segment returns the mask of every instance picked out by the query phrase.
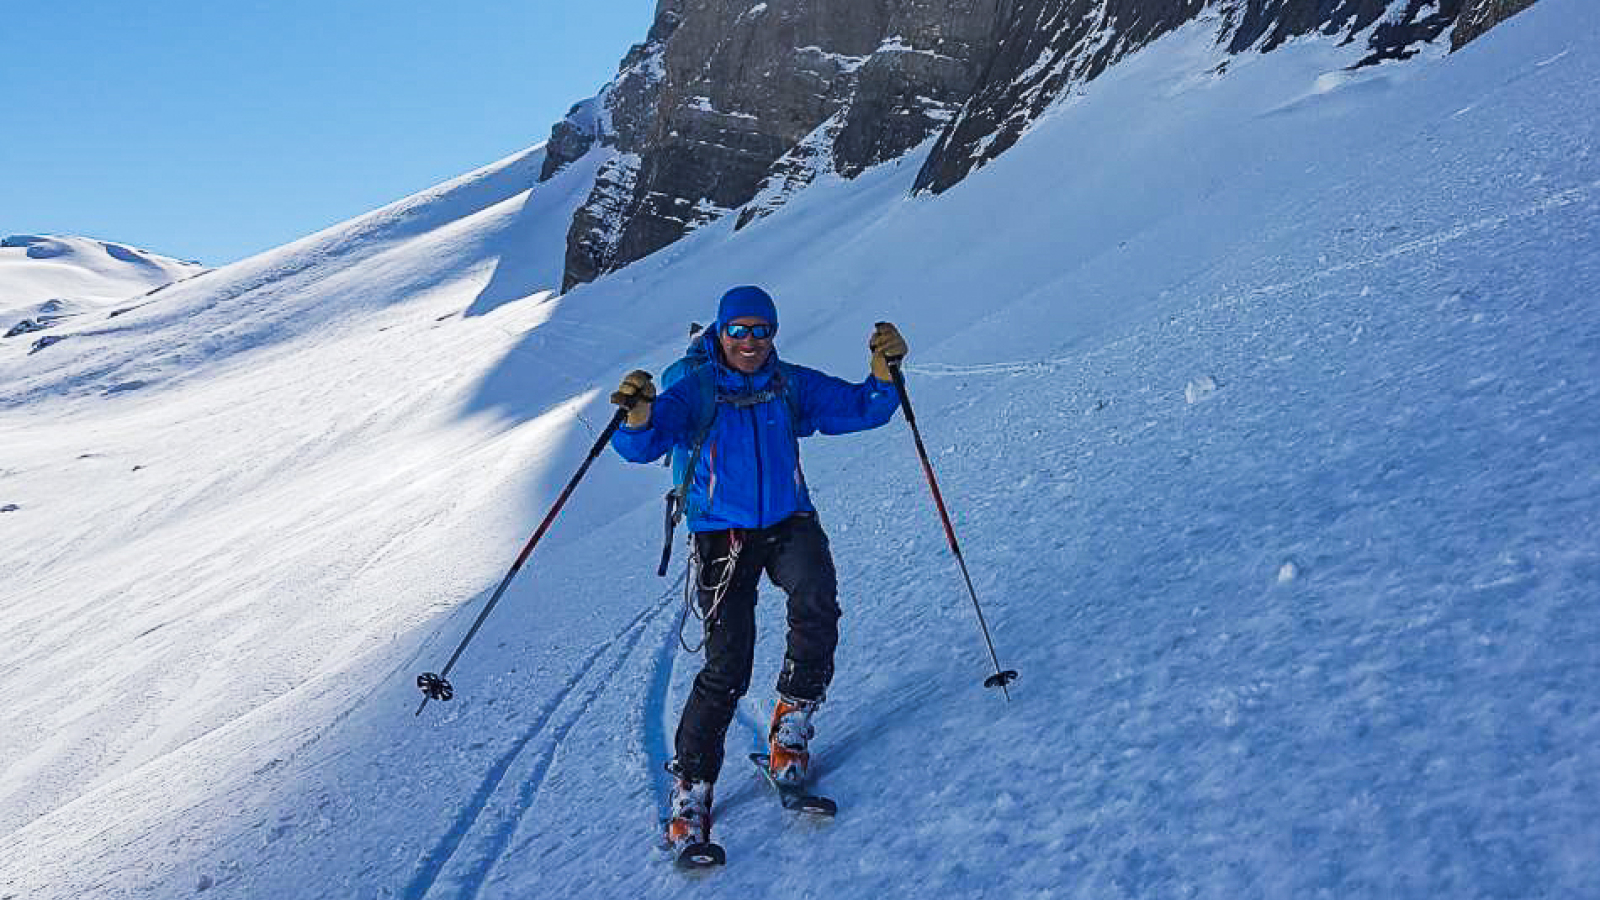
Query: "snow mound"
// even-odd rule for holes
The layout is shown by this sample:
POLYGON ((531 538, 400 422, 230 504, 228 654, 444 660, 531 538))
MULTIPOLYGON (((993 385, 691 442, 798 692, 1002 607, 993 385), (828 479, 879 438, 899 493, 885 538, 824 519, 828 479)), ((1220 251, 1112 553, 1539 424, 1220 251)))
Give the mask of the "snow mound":
POLYGON ((46 259, 69 254, 71 249, 63 242, 43 236, 23 235, 6 237, 0 246, 11 248, 24 248, 27 258, 36 259, 46 259))
POLYGON ((120 243, 79 236, 16 234, 0 239, 0 330, 31 330, 21 324, 36 315, 63 317, 114 305, 206 271, 199 263, 176 259, 120 243))

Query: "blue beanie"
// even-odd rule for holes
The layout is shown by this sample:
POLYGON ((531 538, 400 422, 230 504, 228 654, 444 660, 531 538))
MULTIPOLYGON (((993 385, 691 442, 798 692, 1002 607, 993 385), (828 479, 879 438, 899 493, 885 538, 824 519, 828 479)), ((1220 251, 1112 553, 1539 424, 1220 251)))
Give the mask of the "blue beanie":
POLYGON ((778 322, 776 306, 771 296, 758 286, 746 285, 732 288, 721 297, 717 316, 719 328, 734 319, 745 317, 760 318, 777 328, 778 322))

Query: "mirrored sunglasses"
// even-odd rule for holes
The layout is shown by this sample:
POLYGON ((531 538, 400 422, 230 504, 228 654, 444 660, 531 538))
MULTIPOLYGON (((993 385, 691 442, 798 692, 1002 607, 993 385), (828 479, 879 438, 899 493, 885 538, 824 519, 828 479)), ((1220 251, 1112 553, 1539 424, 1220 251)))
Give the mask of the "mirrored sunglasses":
POLYGON ((775 333, 777 327, 764 323, 754 325, 742 324, 733 324, 725 325, 722 329, 722 333, 731 339, 738 340, 749 338, 764 340, 771 338, 775 333))

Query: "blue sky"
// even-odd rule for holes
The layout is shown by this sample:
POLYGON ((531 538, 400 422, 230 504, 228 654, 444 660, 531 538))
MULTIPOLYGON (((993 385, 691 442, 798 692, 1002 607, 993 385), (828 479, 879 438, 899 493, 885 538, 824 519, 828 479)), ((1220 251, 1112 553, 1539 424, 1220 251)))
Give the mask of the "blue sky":
POLYGON ((612 76, 630 44, 645 39, 656 0, 496 0, 468 3, 409 0, 170 0, 147 4, 92 0, 69 3, 7 3, 0 29, 0 233, 62 232, 116 240, 216 266, 270 249, 541 142, 572 103, 592 95, 612 76))

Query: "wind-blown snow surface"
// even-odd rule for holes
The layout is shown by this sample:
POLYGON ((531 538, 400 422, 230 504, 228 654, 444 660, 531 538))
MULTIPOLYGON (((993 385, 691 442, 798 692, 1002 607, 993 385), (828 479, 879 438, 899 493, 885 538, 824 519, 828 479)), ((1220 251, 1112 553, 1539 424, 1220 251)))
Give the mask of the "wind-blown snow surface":
POLYGON ((0 349, 0 495, 5 605, 0 609, 1 897, 206 897, 837 896, 1596 897, 1600 885, 1600 612, 1592 602, 1600 570, 1600 387, 1600 158, 1600 12, 1584 0, 1546 0, 1456 55, 1343 74, 1349 53, 1314 40, 1215 70, 1209 23, 1170 36, 1093 83, 1003 157, 940 198, 904 199, 918 160, 819 185, 741 233, 725 223, 557 301, 539 289, 559 277, 559 258, 528 238, 564 223, 593 157, 530 193, 517 190, 539 154, 513 159, 304 242, 175 287, 167 299, 30 356, 0 349), (758 741, 781 651, 781 600, 767 591, 755 688, 732 732, 716 827, 731 865, 690 883, 652 852, 671 728, 697 661, 678 651, 676 598, 654 572, 664 471, 603 457, 452 675, 459 696, 416 717, 415 673, 440 667, 609 414, 603 396, 629 367, 665 364, 726 285, 763 282, 783 304, 782 352, 793 360, 859 376, 872 321, 900 322, 913 347, 910 389, 1002 659, 1023 672, 1009 704, 979 686, 988 662, 903 425, 807 443, 808 474, 834 542, 846 607, 838 673, 815 746, 822 785, 844 812, 822 827, 785 816, 739 760, 758 741))

